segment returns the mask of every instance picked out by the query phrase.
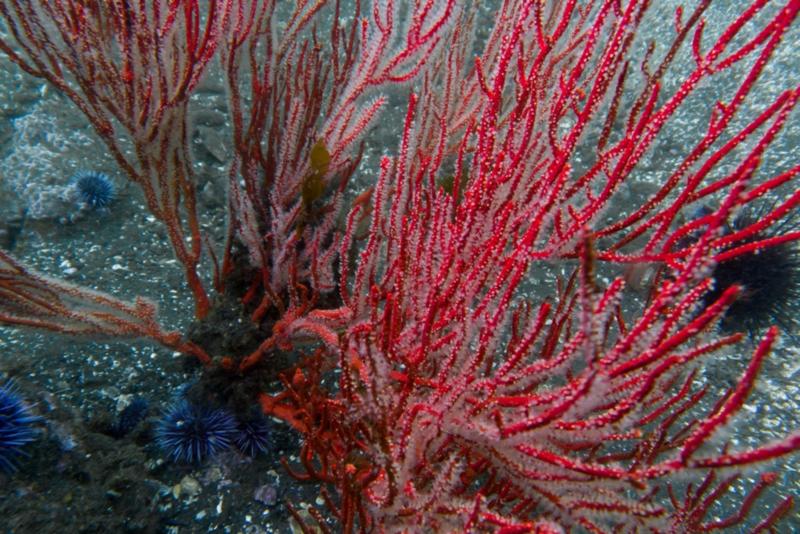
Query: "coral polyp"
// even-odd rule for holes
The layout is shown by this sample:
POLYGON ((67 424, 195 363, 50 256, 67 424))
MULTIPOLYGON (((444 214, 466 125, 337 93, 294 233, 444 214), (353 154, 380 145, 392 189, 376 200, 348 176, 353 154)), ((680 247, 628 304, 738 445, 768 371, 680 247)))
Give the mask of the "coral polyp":
POLYGON ((42 418, 32 414, 29 406, 18 393, 13 382, 10 381, 0 387, 0 470, 10 473, 17 470, 19 458, 30 456, 23 448, 35 440, 38 434, 37 430, 33 425, 42 418))
POLYGON ((156 426, 156 442, 175 462, 198 463, 231 447, 237 432, 237 422, 233 415, 226 410, 192 404, 186 401, 179 401, 168 409, 156 426))

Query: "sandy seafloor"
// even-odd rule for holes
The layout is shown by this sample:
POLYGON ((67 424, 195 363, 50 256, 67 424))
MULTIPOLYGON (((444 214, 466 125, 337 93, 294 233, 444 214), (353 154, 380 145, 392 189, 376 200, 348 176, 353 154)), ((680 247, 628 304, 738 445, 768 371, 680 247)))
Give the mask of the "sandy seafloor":
MULTIPOLYGON (((82 340, 0 327, 0 383, 12 378, 42 420, 39 439, 26 449, 30 455, 13 475, 0 474, 0 533, 55 532, 292 532, 286 501, 298 508, 320 504, 317 485, 295 481, 280 465, 280 457, 296 460, 299 438, 288 426, 275 422, 272 451, 252 459, 231 451, 199 465, 175 464, 152 442, 152 425, 185 385, 197 378, 199 371, 182 356, 149 343, 82 340), (129 435, 118 440, 100 431, 136 396, 149 401, 149 417, 129 435)), ((0 57, 0 230, 18 232, 12 254, 39 271, 128 299, 140 294, 158 303, 162 325, 184 332, 192 320, 191 298, 162 228, 147 211, 137 189, 129 186, 83 118, 71 103, 0 57), (78 169, 105 171, 119 186, 120 195, 106 212, 80 213, 71 204, 53 200, 78 169), (33 195, 40 195, 53 215, 20 222, 22 210, 31 207, 33 195)), ((786 335, 763 369, 759 384, 741 416, 729 429, 728 437, 737 448, 770 441, 800 427, 800 350, 786 335)), ((218 82, 206 81, 194 98, 192 135, 203 228, 216 244, 224 241, 224 177, 229 149, 224 134, 224 93, 218 82)), ((764 469, 780 472, 779 483, 755 506, 753 519, 763 518, 763 509, 784 495, 800 495, 796 457, 758 468, 743 479, 745 486, 764 469)), ((710 359, 702 372, 716 389, 731 385, 747 360, 746 344, 710 359)), ((378 154, 396 145, 394 131, 373 136, 357 177, 357 186, 373 180, 378 154)), ((800 532, 800 515, 796 508, 781 526, 783 532, 800 532)), ((739 503, 737 499, 724 501, 719 513, 730 513, 739 503)), ((402 113, 402 96, 393 94, 394 113, 402 113)), ((649 188, 631 186, 630 202, 649 188)), ((400 123, 384 116, 383 125, 400 123)))

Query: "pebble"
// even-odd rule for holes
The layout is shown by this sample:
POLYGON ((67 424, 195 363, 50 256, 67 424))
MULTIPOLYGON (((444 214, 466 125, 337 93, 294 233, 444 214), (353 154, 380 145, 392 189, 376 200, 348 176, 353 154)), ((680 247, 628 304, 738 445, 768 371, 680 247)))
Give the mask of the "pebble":
POLYGON ((224 140, 216 128, 212 128, 203 126, 198 126, 197 131, 200 137, 201 143, 208 153, 219 163, 224 163, 230 159, 230 156, 226 147, 224 140))
POLYGON ((274 506, 277 501, 277 488, 272 484, 266 484, 261 486, 256 489, 253 496, 254 500, 265 505, 270 506, 274 506))
POLYGON ((176 499, 184 494, 190 497, 193 497, 197 495, 201 492, 202 488, 199 482, 193 478, 187 475, 177 484, 174 486, 172 491, 173 495, 176 499))

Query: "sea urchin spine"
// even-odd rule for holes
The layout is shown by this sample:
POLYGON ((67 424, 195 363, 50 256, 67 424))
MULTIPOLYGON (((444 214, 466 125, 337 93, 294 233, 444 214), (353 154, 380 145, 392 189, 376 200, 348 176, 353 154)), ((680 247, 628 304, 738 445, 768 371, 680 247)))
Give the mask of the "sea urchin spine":
POLYGON ((260 453, 266 453, 272 448, 272 427, 269 420, 263 416, 256 416, 256 417, 239 422, 237 435, 235 439, 236 444, 241 452, 251 457, 255 457, 260 453))
POLYGON ((105 174, 101 172, 89 171, 79 171, 71 180, 74 186, 76 196, 81 205, 91 210, 99 210, 106 209, 113 202, 116 197, 116 187, 113 181, 105 174))
POLYGON ((35 440, 38 432, 32 425, 42 418, 32 414, 28 405, 17 392, 14 383, 10 381, 0 387, 0 469, 8 473, 16 471, 18 458, 22 456, 30 456, 22 449, 29 443, 35 440))
POLYGON ((156 430, 156 441, 165 452, 175 461, 182 461, 190 463, 199 463, 205 459, 231 447, 237 432, 237 421, 231 413, 223 409, 213 409, 192 404, 186 401, 180 401, 169 408, 157 425, 156 430))

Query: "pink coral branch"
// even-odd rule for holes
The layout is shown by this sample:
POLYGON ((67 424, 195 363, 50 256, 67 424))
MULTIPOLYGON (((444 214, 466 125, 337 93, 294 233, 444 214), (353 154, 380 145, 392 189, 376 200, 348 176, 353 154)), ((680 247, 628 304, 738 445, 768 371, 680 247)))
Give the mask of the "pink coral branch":
POLYGON ((195 356, 204 364, 210 363, 210 358, 200 347, 182 340, 180 333, 164 331, 157 321, 156 304, 139 297, 132 303, 125 302, 106 294, 56 280, 41 274, 27 267, 0 250, 0 323, 47 330, 59 333, 92 338, 105 337, 122 339, 139 338, 151 339, 167 347, 195 356))

